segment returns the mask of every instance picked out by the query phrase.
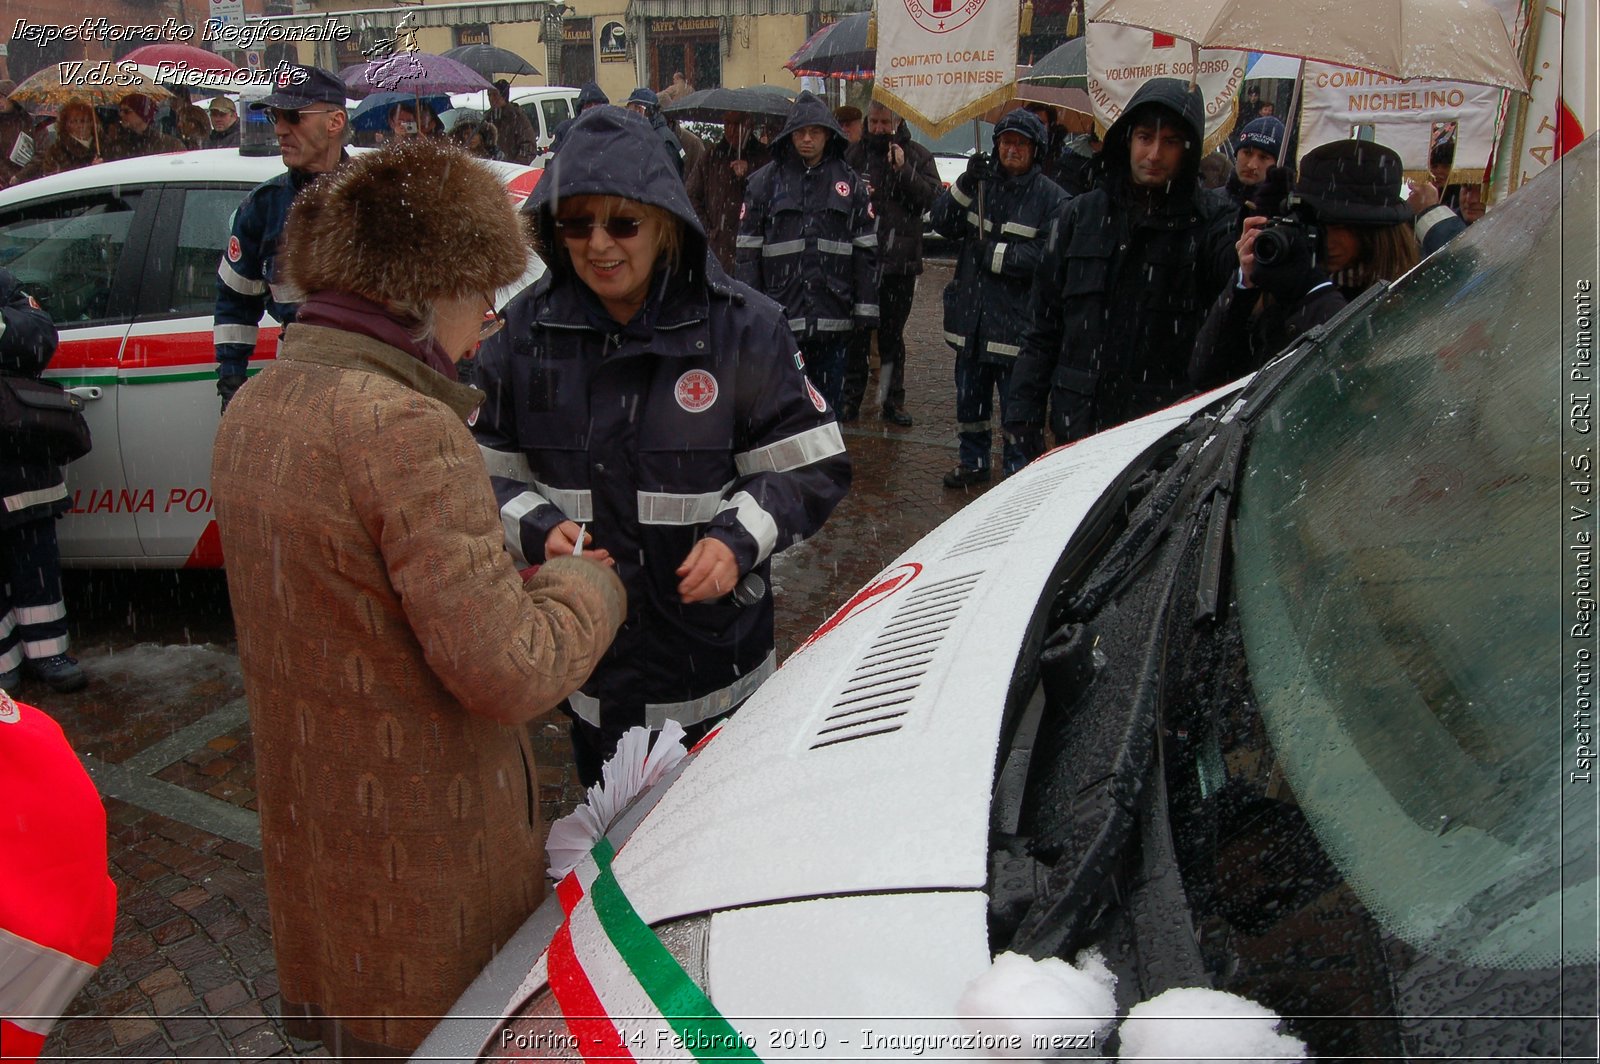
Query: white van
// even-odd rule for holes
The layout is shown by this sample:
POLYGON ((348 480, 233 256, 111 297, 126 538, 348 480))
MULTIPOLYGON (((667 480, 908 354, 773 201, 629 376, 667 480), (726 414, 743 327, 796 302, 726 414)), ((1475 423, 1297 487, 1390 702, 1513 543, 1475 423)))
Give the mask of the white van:
MULTIPOLYGON (((512 86, 509 99, 521 108, 536 131, 538 147, 541 153, 548 150, 556 128, 561 122, 576 116, 579 89, 563 86, 512 86)), ((452 108, 486 112, 489 106, 486 92, 451 94, 452 108)))

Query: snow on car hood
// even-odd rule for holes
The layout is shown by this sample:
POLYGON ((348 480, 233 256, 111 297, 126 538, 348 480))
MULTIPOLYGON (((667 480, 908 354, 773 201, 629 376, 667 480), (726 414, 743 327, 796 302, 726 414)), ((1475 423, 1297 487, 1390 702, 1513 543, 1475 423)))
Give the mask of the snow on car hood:
POLYGON ((700 754, 627 840, 613 867, 636 910, 648 922, 735 906, 840 893, 982 888, 986 881, 990 794, 1007 687, 1036 603, 1057 560, 1093 505, 1132 460, 1220 393, 1215 391, 1047 455, 972 503, 895 560, 809 638, 700 754))

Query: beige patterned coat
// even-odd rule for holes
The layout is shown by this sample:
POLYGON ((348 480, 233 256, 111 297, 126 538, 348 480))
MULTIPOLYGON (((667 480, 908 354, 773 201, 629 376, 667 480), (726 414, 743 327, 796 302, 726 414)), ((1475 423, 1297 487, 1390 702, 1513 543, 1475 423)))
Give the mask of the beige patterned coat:
POLYGON ((381 342, 344 331, 294 324, 278 360, 241 391, 219 426, 212 480, 255 742, 265 867, 278 972, 286 1014, 313 1018, 295 1032, 411 1050, 543 896, 544 868, 533 759, 524 723, 556 705, 585 679, 622 623, 623 591, 613 574, 588 561, 561 558, 524 585, 503 546, 499 516, 482 460, 463 420, 479 396, 381 342), (317 1017, 349 1016, 334 1028, 317 1017))

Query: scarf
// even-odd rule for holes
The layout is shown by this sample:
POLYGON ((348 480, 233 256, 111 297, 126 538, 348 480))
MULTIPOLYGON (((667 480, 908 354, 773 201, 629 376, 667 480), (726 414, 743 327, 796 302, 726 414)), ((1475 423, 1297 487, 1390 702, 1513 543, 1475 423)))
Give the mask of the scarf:
POLYGON ((415 323, 406 321, 379 304, 352 293, 324 290, 311 294, 295 313, 295 321, 310 325, 329 327, 366 336, 405 352, 452 381, 458 381, 456 365, 435 340, 419 341, 412 335, 411 329, 415 323))

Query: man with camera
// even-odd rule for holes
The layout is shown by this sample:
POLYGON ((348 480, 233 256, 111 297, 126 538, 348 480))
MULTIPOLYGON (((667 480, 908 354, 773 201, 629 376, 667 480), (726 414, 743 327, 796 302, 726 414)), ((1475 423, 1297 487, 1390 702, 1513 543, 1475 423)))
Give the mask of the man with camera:
MULTIPOLYGON (((1068 196, 1042 173, 1039 159, 1048 146, 1048 133, 1041 121, 1027 110, 1013 110, 994 125, 994 155, 974 153, 966 170, 941 196, 932 209, 931 219, 936 231, 960 244, 954 276, 944 293, 944 333, 955 352, 959 464, 942 478, 946 488, 961 488, 991 480, 991 414, 993 398, 998 391, 1002 422, 1008 421, 1010 378, 1019 353, 1035 269, 1044 255, 1046 226, 1068 196)), ((1003 469, 1006 474, 1016 471, 1029 458, 1008 435, 1004 444, 1003 469)))
MULTIPOLYGON (((875 101, 868 106, 866 134, 846 150, 845 162, 866 180, 878 222, 880 323, 877 330, 880 367, 878 398, 881 419, 904 428, 914 424, 911 415, 905 411, 905 355, 904 330, 912 308, 918 275, 922 272, 923 216, 940 193, 941 185, 934 158, 928 149, 914 142, 898 113, 875 101)), ((856 330, 852 335, 844 379, 840 421, 850 421, 858 417, 870 370, 871 330, 856 330)))
POLYGON ((1073 198, 1055 218, 1033 293, 1030 320, 1014 375, 1006 428, 1031 456, 1042 452, 1046 405, 1058 443, 1075 440, 1162 408, 1189 392, 1185 373, 1193 340, 1210 305, 1233 272, 1234 211, 1200 188, 1198 176, 1204 133, 1204 108, 1200 95, 1179 79, 1159 78, 1145 83, 1107 132, 1099 160, 1104 177, 1092 192, 1073 198))

